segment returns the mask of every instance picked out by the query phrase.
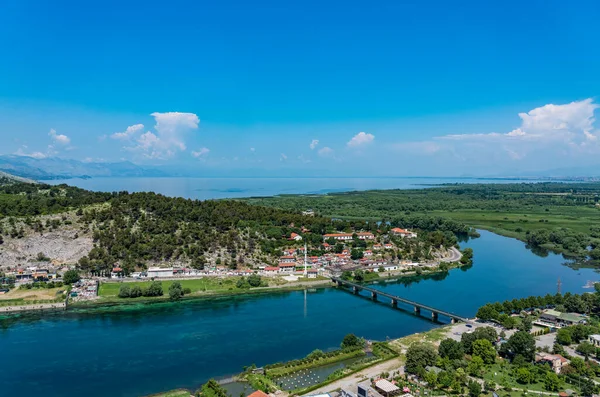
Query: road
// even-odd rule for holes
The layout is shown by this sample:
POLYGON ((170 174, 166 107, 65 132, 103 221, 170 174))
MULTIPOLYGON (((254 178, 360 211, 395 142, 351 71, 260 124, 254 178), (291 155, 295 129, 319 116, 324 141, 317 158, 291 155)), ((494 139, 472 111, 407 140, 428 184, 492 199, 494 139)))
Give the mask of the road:
POLYGON ((450 251, 450 255, 443 258, 442 259, 443 261, 450 262, 450 263, 459 261, 462 257, 462 254, 457 248, 453 247, 448 251, 450 251))

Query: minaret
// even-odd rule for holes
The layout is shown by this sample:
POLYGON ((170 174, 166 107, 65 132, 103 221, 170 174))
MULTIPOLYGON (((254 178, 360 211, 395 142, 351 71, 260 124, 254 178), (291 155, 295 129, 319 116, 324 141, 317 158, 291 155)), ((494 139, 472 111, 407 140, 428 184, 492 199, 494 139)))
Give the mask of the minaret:
POLYGON ((307 245, 305 242, 305 248, 304 265, 304 276, 306 279, 307 275, 307 245))

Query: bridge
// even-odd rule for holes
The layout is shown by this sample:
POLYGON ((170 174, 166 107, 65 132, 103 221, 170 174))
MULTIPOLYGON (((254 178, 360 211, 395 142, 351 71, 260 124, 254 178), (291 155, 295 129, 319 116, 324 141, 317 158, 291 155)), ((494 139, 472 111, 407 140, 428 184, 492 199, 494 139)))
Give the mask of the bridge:
POLYGON ((339 286, 351 287, 354 294, 358 295, 361 290, 367 291, 371 293, 371 298, 373 301, 377 301, 379 297, 384 297, 390 299, 392 307, 397 308, 399 302, 406 304, 413 307, 414 313, 418 315, 421 314, 421 310, 425 310, 431 312, 431 318, 433 321, 437 321, 440 315, 447 317, 454 323, 458 321, 465 322, 469 322, 468 318, 443 310, 438 309, 410 300, 384 292, 378 290, 370 287, 343 280, 337 277, 331 277, 332 281, 339 286))

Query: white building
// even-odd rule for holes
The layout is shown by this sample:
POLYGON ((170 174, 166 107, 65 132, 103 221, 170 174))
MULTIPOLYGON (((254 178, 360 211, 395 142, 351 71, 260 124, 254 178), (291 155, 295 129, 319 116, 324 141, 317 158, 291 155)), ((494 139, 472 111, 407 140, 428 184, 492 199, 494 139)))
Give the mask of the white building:
POLYGON ((163 268, 155 267, 153 268, 149 268, 147 273, 149 277, 153 278, 168 277, 173 277, 173 268, 163 268))

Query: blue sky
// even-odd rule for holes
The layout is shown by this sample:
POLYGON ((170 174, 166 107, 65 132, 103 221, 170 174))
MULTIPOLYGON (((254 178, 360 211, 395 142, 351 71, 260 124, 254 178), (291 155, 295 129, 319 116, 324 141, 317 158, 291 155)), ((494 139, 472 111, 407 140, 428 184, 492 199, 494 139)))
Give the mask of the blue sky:
POLYGON ((0 14, 0 121, 1 153, 71 158, 88 161, 131 161, 142 164, 166 164, 198 169, 200 175, 226 169, 234 176, 240 169, 282 175, 288 172, 333 175, 416 175, 507 174, 565 167, 589 167, 599 164, 600 145, 595 117, 600 87, 599 31, 600 7, 596 1, 502 1, 492 2, 392 1, 368 2, 336 1, 175 1, 8 1, 0 14))

